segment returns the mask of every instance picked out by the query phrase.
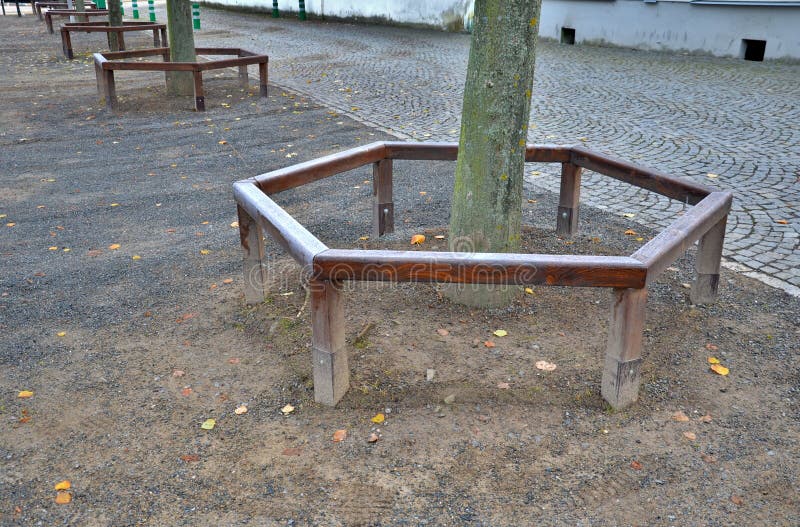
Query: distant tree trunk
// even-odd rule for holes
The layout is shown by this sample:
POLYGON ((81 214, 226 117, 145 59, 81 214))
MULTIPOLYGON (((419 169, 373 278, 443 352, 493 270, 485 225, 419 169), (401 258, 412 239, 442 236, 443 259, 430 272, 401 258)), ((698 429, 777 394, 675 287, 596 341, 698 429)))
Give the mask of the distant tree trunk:
MULTIPOLYGON (((171 62, 195 62, 196 58, 190 0, 167 0, 167 17, 171 62)), ((193 82, 193 76, 191 72, 171 72, 167 77, 167 90, 170 95, 192 95, 194 87, 193 82)))
MULTIPOLYGON (((108 4, 107 7, 109 11, 109 26, 122 26, 122 9, 121 0, 108 0, 108 4)), ((110 49, 113 51, 119 51, 118 33, 109 33, 108 40, 110 49)))
MULTIPOLYGON (((85 5, 84 0, 75 0, 75 8, 77 12, 85 12, 85 5)), ((77 20, 81 22, 88 22, 88 17, 82 16, 76 16, 77 20)))
MULTIPOLYGON (((535 49, 541 0, 475 0, 474 25, 464 95, 461 130, 450 224, 450 247, 451 251, 498 252, 515 252, 520 245, 524 158, 528 127, 535 57, 535 49)), ((518 288, 458 287, 448 288, 448 296, 456 302, 479 306, 503 305, 509 302, 518 288)))

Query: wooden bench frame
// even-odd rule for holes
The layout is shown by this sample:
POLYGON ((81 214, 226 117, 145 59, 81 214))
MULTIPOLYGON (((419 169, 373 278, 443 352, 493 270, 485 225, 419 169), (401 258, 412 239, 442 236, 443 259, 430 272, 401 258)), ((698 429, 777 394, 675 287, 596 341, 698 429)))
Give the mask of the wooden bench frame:
POLYGON ((545 285, 612 288, 613 295, 601 394, 615 408, 622 408, 637 400, 640 379, 642 343, 648 285, 699 239, 696 263, 697 276, 691 290, 691 301, 697 305, 715 301, 726 222, 733 198, 729 191, 718 191, 576 146, 527 145, 526 162, 561 163, 561 183, 556 228, 558 235, 569 236, 577 234, 581 173, 584 168, 694 206, 629 257, 579 255, 507 254, 329 249, 268 196, 362 166, 373 164, 373 233, 376 237, 393 231, 392 173, 394 160, 457 160, 458 144, 450 143, 379 142, 235 182, 233 189, 237 203, 247 303, 261 303, 268 294, 263 233, 267 233, 303 267, 311 289, 312 349, 315 401, 335 406, 349 387, 343 306, 339 285, 343 280, 484 284, 545 285))
POLYGON ((44 15, 45 23, 50 34, 54 34, 53 22, 52 18, 55 17, 81 17, 79 16, 92 17, 103 16, 108 17, 109 11, 102 9, 91 9, 80 12, 73 9, 55 10, 51 9, 46 11, 44 15))
MULTIPOLYGON (((55 1, 43 1, 41 2, 33 2, 32 7, 34 12, 38 17, 40 21, 44 20, 42 8, 65 10, 69 8, 67 2, 55 1)), ((84 1, 84 7, 87 9, 97 9, 97 5, 93 2, 84 1)))
POLYGON ((105 97, 107 106, 113 110, 117 106, 114 72, 119 70, 140 71, 163 71, 167 74, 178 71, 191 72, 194 78, 195 111, 205 111, 204 94, 202 75, 204 71, 234 67, 238 67, 241 85, 245 88, 249 87, 247 65, 257 64, 259 68, 260 95, 266 98, 268 86, 268 56, 258 54, 239 48, 196 48, 196 55, 233 55, 237 58, 199 62, 169 62, 170 52, 168 47, 161 48, 94 54, 95 67, 99 93, 105 97), (130 62, 122 59, 145 57, 149 56, 163 56, 163 62, 130 62))
POLYGON ((65 57, 70 60, 74 58, 70 33, 75 32, 101 32, 106 33, 109 39, 109 47, 111 33, 117 33, 117 40, 120 51, 125 51, 124 33, 128 32, 147 31, 152 31, 153 35, 154 48, 160 48, 163 43, 168 45, 166 24, 146 22, 147 21, 124 21, 122 26, 110 26, 108 22, 84 22, 66 23, 60 28, 62 43, 62 47, 65 57))

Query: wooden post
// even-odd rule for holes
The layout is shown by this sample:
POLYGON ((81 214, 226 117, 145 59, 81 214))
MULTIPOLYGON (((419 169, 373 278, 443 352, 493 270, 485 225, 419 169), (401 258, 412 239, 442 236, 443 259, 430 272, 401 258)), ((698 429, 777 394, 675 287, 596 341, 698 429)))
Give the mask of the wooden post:
POLYGON ((641 371, 641 355, 647 292, 646 288, 640 289, 628 289, 614 288, 613 293, 608 341, 602 380, 601 391, 603 398, 615 409, 624 408, 637 400, 641 371))
POLYGON ((202 71, 193 71, 194 81, 194 85, 195 107, 196 111, 205 111, 204 97, 204 93, 202 77, 202 71))
POLYGON ((343 397, 349 387, 349 375, 347 351, 345 346, 344 329, 344 314, 341 296, 336 284, 329 281, 312 280, 308 283, 311 291, 312 342, 313 377, 315 401, 332 407, 343 397))
POLYGON ((391 159, 384 159, 373 164, 373 219, 372 223, 373 237, 379 237, 384 234, 394 232, 392 185, 392 176, 393 168, 391 159))
POLYGON ((246 90, 249 88, 248 68, 247 65, 239 65, 238 68, 239 79, 241 87, 246 90))
POLYGON ((71 60, 74 59, 69 29, 68 31, 65 26, 61 28, 62 45, 62 49, 64 54, 67 59, 71 60))
POLYGON ((265 249, 262 231, 257 223, 242 207, 237 206, 240 238, 243 255, 243 265, 245 300, 247 304, 257 304, 264 301, 267 291, 267 277, 265 265, 265 249))
POLYGON ((259 70, 260 86, 260 95, 263 97, 267 97, 268 93, 268 80, 267 63, 258 63, 259 70))
POLYGON ((556 231, 557 235, 566 236, 571 236, 577 234, 578 230, 580 186, 581 182, 582 168, 571 163, 562 163, 562 169, 559 201, 556 231))
POLYGON ((104 75, 104 83, 106 102, 108 108, 113 111, 117 105, 117 100, 115 86, 114 74, 113 70, 103 70, 104 75))
POLYGON ((690 299, 692 303, 697 305, 713 303, 716 299, 719 279, 720 264, 727 220, 726 215, 699 239, 696 260, 696 266, 697 276, 690 292, 690 299))

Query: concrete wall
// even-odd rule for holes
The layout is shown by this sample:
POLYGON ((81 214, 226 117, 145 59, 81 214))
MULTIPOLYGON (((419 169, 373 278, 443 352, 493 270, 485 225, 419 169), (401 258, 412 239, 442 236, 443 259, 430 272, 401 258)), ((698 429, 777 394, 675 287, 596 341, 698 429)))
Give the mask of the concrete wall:
POLYGON ((800 58, 800 6, 701 5, 684 2, 668 2, 646 3, 639 0, 600 1, 594 0, 544 0, 540 24, 540 36, 560 39, 562 26, 575 29, 575 43, 601 43, 643 49, 683 51, 709 53, 714 55, 740 57, 742 52, 742 39, 767 40, 765 58, 800 58))

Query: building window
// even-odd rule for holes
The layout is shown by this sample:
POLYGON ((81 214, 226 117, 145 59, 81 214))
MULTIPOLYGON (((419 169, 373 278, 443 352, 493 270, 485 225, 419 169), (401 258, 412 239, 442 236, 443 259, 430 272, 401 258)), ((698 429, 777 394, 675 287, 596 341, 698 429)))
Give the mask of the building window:
POLYGON ((765 52, 766 44, 766 40, 760 40, 742 39, 742 43, 740 55, 744 60, 755 61, 763 61, 765 52))
POLYGON ((561 34, 560 41, 562 44, 575 45, 575 29, 573 28, 561 27, 561 34))

